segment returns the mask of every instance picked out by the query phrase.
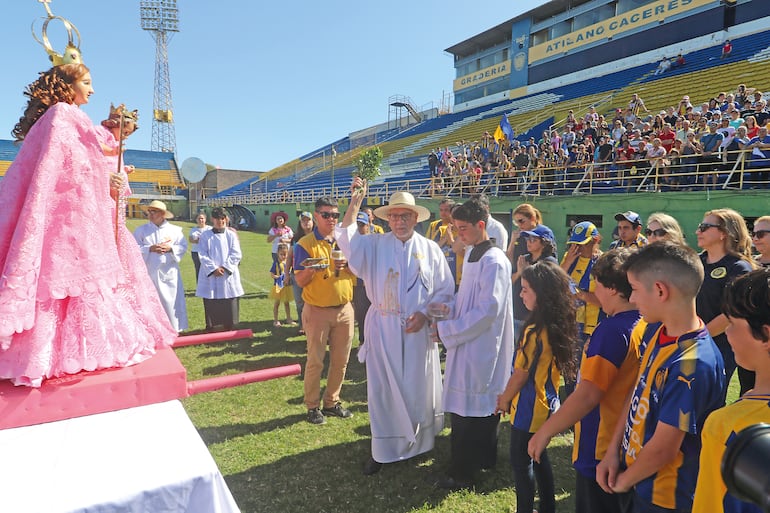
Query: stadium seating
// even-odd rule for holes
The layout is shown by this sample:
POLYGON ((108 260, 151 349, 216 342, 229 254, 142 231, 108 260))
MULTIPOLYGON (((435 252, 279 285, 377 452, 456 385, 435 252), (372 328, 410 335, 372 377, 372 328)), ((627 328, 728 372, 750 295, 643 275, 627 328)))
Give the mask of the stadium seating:
MULTIPOLYGON (((446 115, 423 122, 380 144, 386 158, 383 168, 383 176, 373 184, 372 190, 387 188, 401 182, 427 181, 428 176, 426 156, 433 148, 450 146, 454 148, 457 142, 463 140, 470 142, 477 141, 485 131, 493 132, 505 112, 516 134, 520 134, 517 138, 528 138, 530 133, 539 138, 541 131, 551 125, 555 113, 558 119, 565 116, 570 109, 580 112, 587 110, 588 106, 607 103, 619 89, 630 82, 641 79, 650 69, 651 65, 643 65, 577 84, 572 84, 544 92, 531 94, 512 101, 507 100, 446 115)), ((324 157, 322 149, 276 168, 264 176, 243 183, 217 194, 214 198, 221 198, 246 195, 255 181, 262 181, 258 190, 272 191, 277 188, 293 193, 310 190, 331 190, 331 172, 328 154, 324 157)), ((353 168, 346 165, 338 151, 335 166, 335 176, 350 176, 353 168)), ((359 149, 354 149, 348 153, 357 154, 359 149)))
POLYGON ((12 140, 0 140, 0 180, 5 174, 5 173, 18 152, 18 147, 12 140))
MULTIPOLYGON (((135 166, 135 171, 128 178, 134 195, 144 195, 148 197, 156 197, 162 195, 174 195, 178 189, 184 189, 185 185, 178 170, 172 153, 135 150, 126 150, 124 156, 125 164, 135 166)), ((0 140, 0 178, 4 175, 19 150, 19 146, 9 140, 0 140)))

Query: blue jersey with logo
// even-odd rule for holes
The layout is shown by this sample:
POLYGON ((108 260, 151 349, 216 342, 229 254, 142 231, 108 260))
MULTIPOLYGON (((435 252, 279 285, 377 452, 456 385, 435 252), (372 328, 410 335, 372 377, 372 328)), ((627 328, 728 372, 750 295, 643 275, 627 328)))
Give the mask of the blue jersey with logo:
POLYGON ((636 497, 644 502, 664 508, 687 510, 691 509, 698 471, 698 461, 701 447, 700 434, 707 415, 721 405, 725 385, 724 366, 721 355, 705 327, 674 338, 665 335, 665 325, 646 335, 652 337, 647 343, 624 432, 621 449, 621 463, 627 468, 633 465, 639 453, 652 437, 659 422, 675 427, 686 433, 679 452, 675 459, 635 485, 636 497))

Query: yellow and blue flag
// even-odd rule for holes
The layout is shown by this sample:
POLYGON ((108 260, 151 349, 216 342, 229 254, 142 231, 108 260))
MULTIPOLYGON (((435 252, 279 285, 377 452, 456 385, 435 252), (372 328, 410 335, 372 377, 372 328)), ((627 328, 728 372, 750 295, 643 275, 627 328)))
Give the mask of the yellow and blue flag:
POLYGON ((510 141, 512 141, 514 135, 513 130, 507 118, 507 115, 504 113, 501 118, 499 125, 495 130, 494 135, 494 139, 498 142, 506 138, 510 141))

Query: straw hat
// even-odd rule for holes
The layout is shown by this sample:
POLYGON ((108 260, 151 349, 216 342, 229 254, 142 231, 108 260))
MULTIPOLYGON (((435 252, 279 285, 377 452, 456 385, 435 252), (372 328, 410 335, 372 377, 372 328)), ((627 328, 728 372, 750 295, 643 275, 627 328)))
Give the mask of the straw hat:
POLYGON ((284 219, 284 223, 288 222, 288 215, 287 213, 282 211, 271 213, 270 222, 271 225, 275 224, 276 220, 278 217, 282 217, 284 219))
POLYGON ((374 215, 379 218, 384 220, 388 220, 388 215, 392 209, 407 209, 417 213, 417 222, 421 222, 430 218, 430 211, 426 208, 420 205, 416 205, 414 197, 411 193, 400 191, 392 194, 388 203, 388 205, 380 207, 374 210, 374 215))
POLYGON ((146 205, 141 205, 140 207, 143 212, 146 212, 150 209, 155 209, 160 210, 164 212, 164 219, 174 219, 174 214, 168 210, 165 203, 161 201, 157 200, 153 200, 150 204, 146 205))

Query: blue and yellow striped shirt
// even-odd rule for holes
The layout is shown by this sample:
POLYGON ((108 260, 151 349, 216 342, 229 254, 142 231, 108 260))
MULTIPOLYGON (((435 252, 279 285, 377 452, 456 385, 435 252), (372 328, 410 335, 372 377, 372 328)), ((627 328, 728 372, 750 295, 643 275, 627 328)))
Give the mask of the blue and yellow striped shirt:
POLYGON ((513 427, 533 434, 560 406, 558 392, 561 375, 557 368, 548 337, 547 330, 535 331, 533 325, 528 325, 525 330, 521 345, 516 351, 514 359, 514 369, 526 370, 529 374, 526 383, 512 401, 510 413, 513 427))
POLYGON ((698 461, 701 447, 700 434, 707 415, 721 405, 725 385, 724 365, 721 355, 705 327, 676 338, 668 337, 663 326, 654 331, 648 329, 645 338, 650 337, 643 357, 624 432, 621 449, 621 463, 627 468, 633 465, 639 453, 654 434, 659 421, 686 432, 679 453, 675 459, 635 485, 636 499, 668 509, 687 510, 691 509, 698 471, 698 461))

